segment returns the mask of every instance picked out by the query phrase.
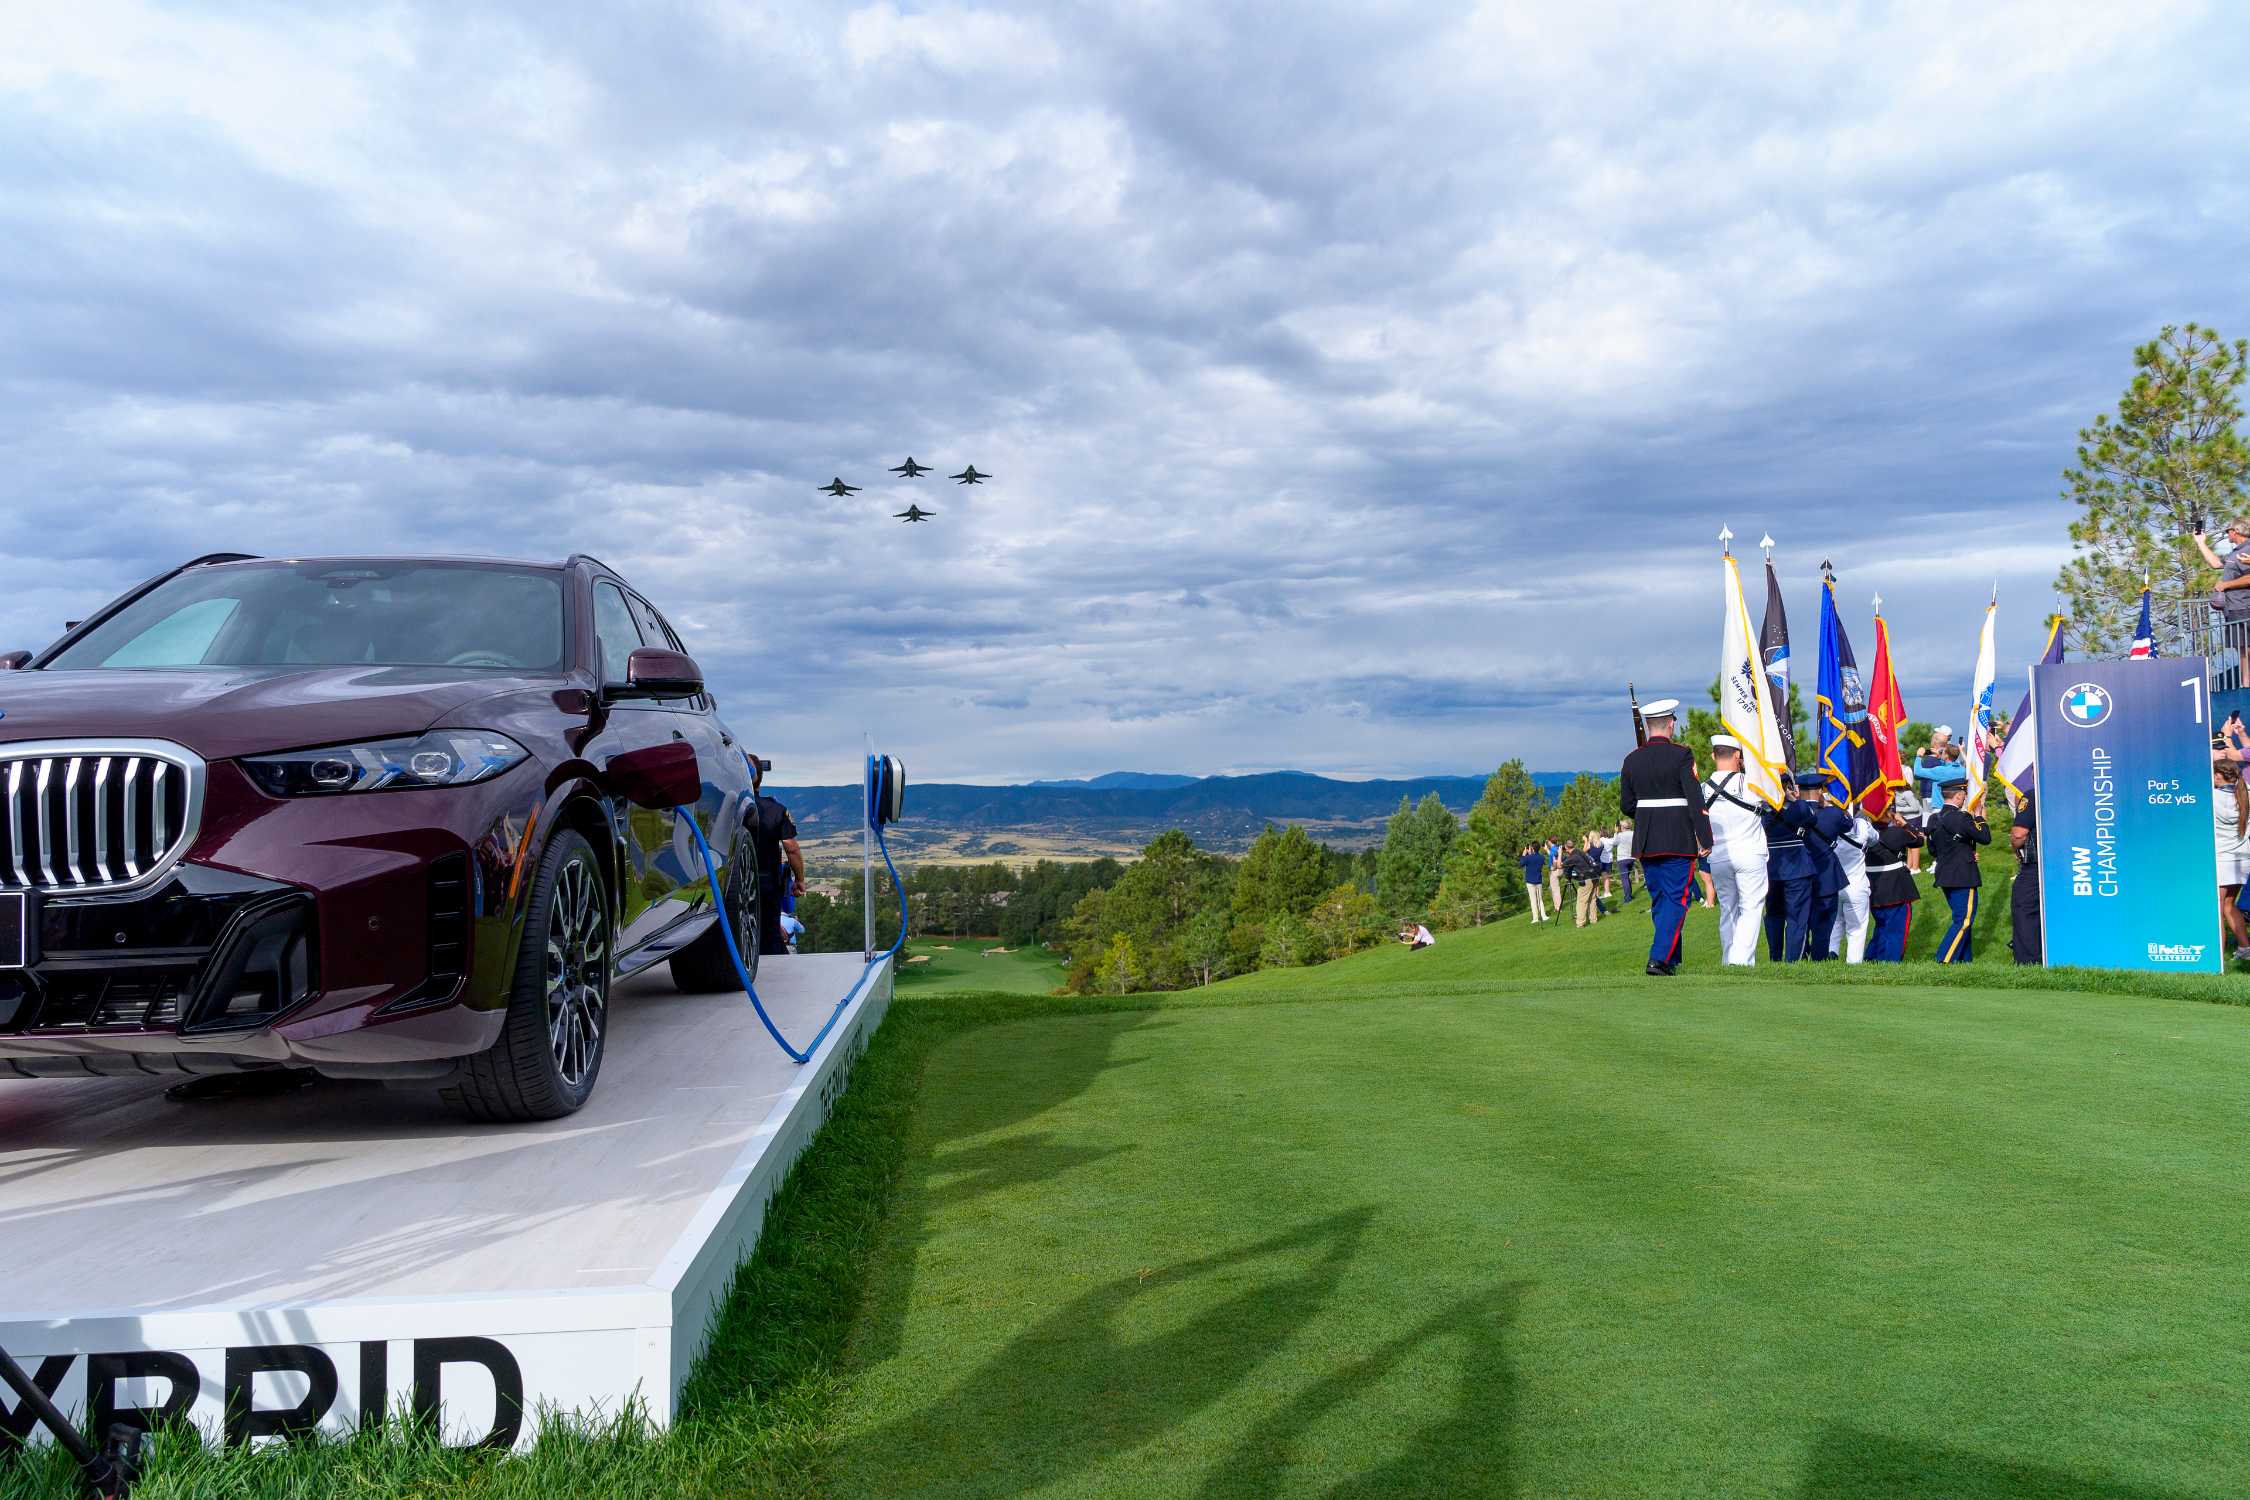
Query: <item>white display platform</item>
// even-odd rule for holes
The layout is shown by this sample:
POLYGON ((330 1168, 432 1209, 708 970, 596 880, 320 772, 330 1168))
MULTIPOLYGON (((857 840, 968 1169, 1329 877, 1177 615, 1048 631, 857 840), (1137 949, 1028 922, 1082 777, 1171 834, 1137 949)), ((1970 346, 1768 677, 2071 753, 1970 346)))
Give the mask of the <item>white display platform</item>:
MULTIPOLYGON (((341 1433, 382 1409, 399 1414, 438 1397, 448 1438, 529 1441, 540 1410, 612 1415, 634 1399, 665 1424, 734 1271, 755 1244, 769 1199, 831 1109, 891 999, 891 965, 882 962, 809 1064, 796 1066, 773 1045, 744 996, 680 996, 660 968, 616 988, 609 1048, 593 1101, 568 1119, 531 1126, 464 1126, 427 1094, 327 1081, 283 1096, 180 1105, 163 1096, 172 1078, 0 1081, 0 1342, 72 1412, 88 1408, 90 1370, 117 1407, 161 1407, 194 1384, 193 1418, 219 1437, 229 1381, 248 1384, 254 1418, 235 1440, 269 1432, 279 1411, 341 1433), (512 1365, 526 1415, 515 1433, 502 1400, 512 1365)), ((801 1048, 863 971, 858 955, 764 959, 759 992, 785 1035, 801 1048)), ((20 1424, 0 1389, 0 1423, 20 1424)))

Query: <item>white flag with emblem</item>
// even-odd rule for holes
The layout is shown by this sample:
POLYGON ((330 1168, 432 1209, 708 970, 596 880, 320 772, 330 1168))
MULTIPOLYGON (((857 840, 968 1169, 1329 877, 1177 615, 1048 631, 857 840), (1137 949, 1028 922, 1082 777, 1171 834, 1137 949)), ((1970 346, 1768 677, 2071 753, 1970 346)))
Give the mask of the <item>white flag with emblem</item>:
POLYGON ((1972 703, 1969 730, 1963 740, 1963 766, 1968 778, 1964 808, 1971 813, 1981 812, 1986 798, 1986 780, 2000 746, 1994 727, 1994 700, 1996 669, 1995 632, 1996 596, 1984 618, 1972 687, 1972 703))
POLYGON ((1740 742, 1743 748, 1746 790, 1777 808, 1781 802, 1784 749, 1755 633, 1752 629, 1736 561, 1729 555, 1723 557, 1723 642, 1720 669, 1719 717, 1725 732, 1740 742))

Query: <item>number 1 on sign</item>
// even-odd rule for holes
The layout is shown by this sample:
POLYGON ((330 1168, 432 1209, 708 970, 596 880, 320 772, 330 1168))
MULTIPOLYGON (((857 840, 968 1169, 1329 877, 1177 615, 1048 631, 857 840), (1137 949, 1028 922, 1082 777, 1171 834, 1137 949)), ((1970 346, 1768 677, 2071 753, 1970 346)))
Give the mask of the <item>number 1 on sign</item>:
POLYGON ((2200 726, 2203 722, 2203 692, 2204 684, 2201 676, 2181 680, 2180 685, 2190 688, 2195 707, 2195 722, 2200 726))

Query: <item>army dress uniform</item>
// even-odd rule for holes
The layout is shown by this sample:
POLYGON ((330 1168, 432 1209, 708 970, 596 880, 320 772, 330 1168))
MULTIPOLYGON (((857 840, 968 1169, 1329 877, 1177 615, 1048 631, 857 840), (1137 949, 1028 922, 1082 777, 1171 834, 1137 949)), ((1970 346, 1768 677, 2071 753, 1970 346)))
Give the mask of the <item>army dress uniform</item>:
POLYGON ((1952 923, 1938 947, 1936 958, 1939 963, 1967 963, 1973 959, 1973 930, 1981 878, 1976 847, 1991 843, 1991 834, 1983 816, 1969 814, 1964 808, 1947 803, 1931 814, 1926 839, 1933 856, 1935 882, 1945 894, 1953 915, 1952 923))
MULTIPOLYGON (((1757 939, 1766 907, 1769 856, 1763 806, 1748 795, 1746 773, 1740 769, 1707 777, 1701 784, 1712 833, 1708 866, 1718 902, 1722 963, 1735 966, 1754 966, 1757 939)), ((1726 735, 1713 736, 1711 747, 1741 749, 1739 742, 1726 735)))
MULTIPOLYGON (((1647 973, 1672 974, 1679 960, 1696 859, 1711 847, 1712 829, 1696 773, 1693 752, 1666 736, 1652 735, 1648 742, 1631 752, 1622 763, 1619 792, 1621 813, 1634 821, 1634 851, 1650 893, 1653 930, 1647 973)), ((1656 700, 1643 709, 1645 719, 1652 721, 1673 717, 1678 707, 1677 700, 1656 700)))

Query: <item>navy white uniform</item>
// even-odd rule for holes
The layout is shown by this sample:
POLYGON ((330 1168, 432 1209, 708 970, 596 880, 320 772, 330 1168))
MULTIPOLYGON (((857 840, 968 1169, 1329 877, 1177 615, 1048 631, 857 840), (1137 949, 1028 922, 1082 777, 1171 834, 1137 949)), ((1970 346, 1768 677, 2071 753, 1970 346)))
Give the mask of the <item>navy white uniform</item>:
POLYGON ((1739 769, 1705 778, 1702 787, 1712 832, 1709 868, 1718 903, 1722 960, 1727 965, 1753 966, 1757 939, 1766 903, 1769 855, 1762 803, 1748 792, 1745 773, 1739 769))
POLYGON ((1870 913, 1870 882, 1866 871, 1868 856, 1877 834, 1874 824, 1855 808, 1849 828, 1832 846, 1845 880, 1840 894, 1829 950, 1832 955, 1841 951, 1847 963, 1860 963, 1864 959, 1870 913))
MULTIPOLYGON (((1620 809, 1635 825, 1634 849, 1650 891, 1653 932, 1648 962, 1651 972, 1668 972, 1678 962, 1696 858, 1711 845, 1712 831, 1691 751, 1671 739, 1652 738, 1625 758, 1620 775, 1620 809)), ((1676 700, 1659 700, 1643 711, 1650 720, 1668 717, 1677 707, 1676 700)))

